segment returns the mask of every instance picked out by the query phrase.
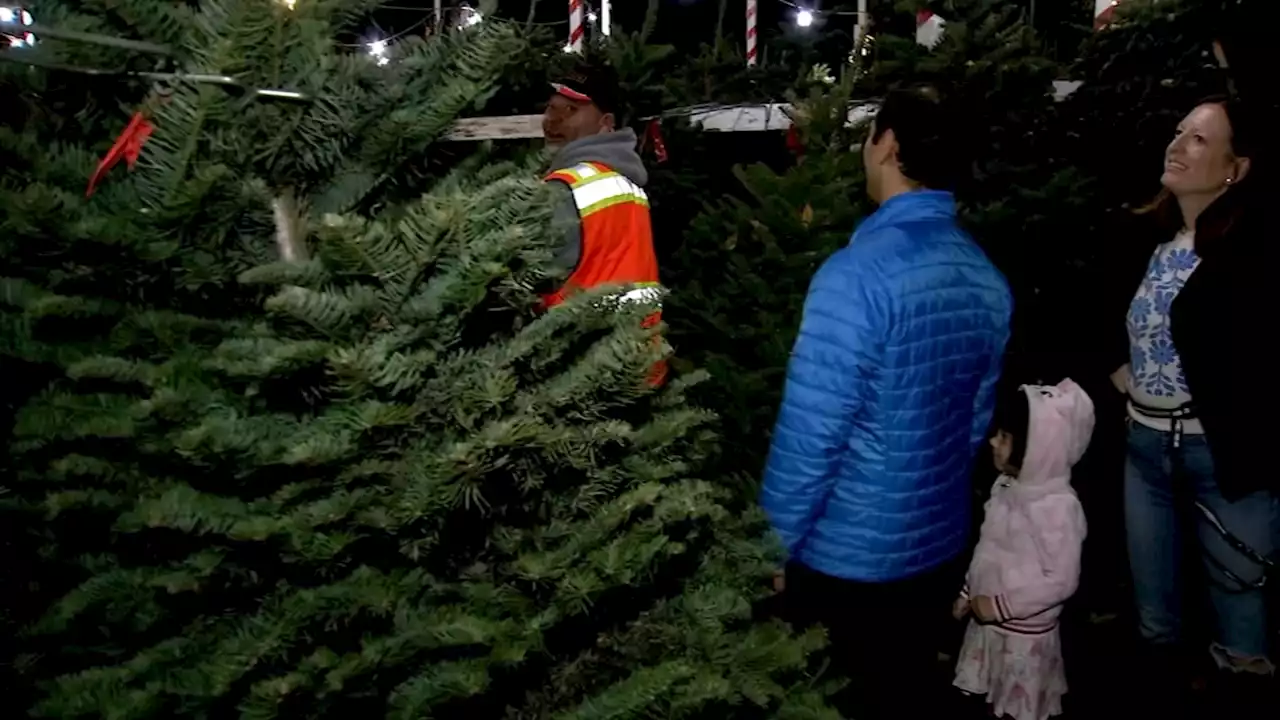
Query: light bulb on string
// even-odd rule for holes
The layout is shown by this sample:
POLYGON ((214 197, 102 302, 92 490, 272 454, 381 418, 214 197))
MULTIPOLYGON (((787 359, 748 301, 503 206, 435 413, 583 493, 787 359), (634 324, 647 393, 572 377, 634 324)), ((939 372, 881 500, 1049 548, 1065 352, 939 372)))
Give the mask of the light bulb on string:
POLYGON ((797 26, 803 28, 811 27, 814 21, 814 15, 811 10, 801 9, 796 13, 795 20, 797 26))
POLYGON ((598 14, 594 11, 592 11, 587 14, 587 19, 590 23, 595 24, 598 20, 598 14))
POLYGON ((379 39, 372 41, 367 44, 369 50, 369 54, 374 57, 377 65, 382 66, 389 64, 389 59, 386 54, 388 47, 386 40, 379 39))

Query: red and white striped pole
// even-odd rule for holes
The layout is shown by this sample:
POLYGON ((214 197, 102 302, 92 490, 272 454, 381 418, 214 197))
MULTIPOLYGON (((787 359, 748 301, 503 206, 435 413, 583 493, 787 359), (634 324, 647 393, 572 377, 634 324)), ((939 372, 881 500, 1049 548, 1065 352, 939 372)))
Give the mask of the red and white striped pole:
POLYGON ((940 16, 928 10, 920 10, 917 15, 916 43, 932 50, 941 40, 945 32, 946 21, 940 16))
POLYGON ((582 54, 583 50, 584 26, 585 14, 583 0, 569 0, 569 39, 565 48, 566 52, 582 54))
POLYGON ((1094 27, 1096 31, 1106 27, 1113 21, 1116 7, 1119 5, 1119 0, 1095 0, 1095 16, 1094 27))
POLYGON ((754 67, 757 63, 757 12, 758 0, 747 0, 746 11, 746 63, 748 67, 754 67))

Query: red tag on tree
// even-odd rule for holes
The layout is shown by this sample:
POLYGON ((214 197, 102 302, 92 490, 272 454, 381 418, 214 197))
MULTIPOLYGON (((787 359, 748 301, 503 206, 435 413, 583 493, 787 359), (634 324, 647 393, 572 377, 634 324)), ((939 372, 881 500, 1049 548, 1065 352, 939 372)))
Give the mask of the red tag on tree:
POLYGON ((139 112, 137 112, 99 164, 90 179, 85 194, 87 198, 94 193, 97 184, 105 175, 112 168, 123 158, 131 170, 136 163, 143 145, 155 127, 139 112))
POLYGON ((654 152, 658 162, 662 163, 666 162, 668 158, 668 154, 661 131, 661 123, 660 119, 654 118, 648 125, 646 132, 646 138, 653 143, 654 152))

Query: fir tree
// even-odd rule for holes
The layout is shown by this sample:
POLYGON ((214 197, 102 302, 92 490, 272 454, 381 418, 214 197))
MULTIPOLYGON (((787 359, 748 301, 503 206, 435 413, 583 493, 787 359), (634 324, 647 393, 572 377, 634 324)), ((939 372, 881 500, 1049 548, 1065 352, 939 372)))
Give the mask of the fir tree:
POLYGON ((761 163, 734 170, 743 190, 708 203, 706 211, 696 218, 663 269, 665 281, 675 288, 666 313, 678 360, 706 368, 713 378, 699 393, 700 400, 719 410, 723 440, 718 468, 744 481, 743 490, 750 495, 764 463, 767 439, 779 403, 787 361, 796 334, 809 280, 824 259, 847 241, 851 230, 866 208, 861 155, 853 150, 860 141, 858 129, 846 127, 851 90, 847 83, 832 93, 816 91, 796 104, 801 156, 782 173, 761 163))
MULTIPOLYGON (((756 477, 760 471, 808 281, 822 260, 847 241, 859 217, 872 209, 863 189, 860 146, 865 136, 862 128, 847 128, 844 123, 854 98, 873 99, 897 84, 933 83, 954 107, 956 151, 973 150, 973 173, 957 190, 966 225, 1006 274, 1016 279, 1041 275, 1022 271, 1045 258, 1037 253, 1054 246, 1026 240, 1055 230, 1053 214, 1061 210, 1061 190, 1081 181, 1058 160, 1045 161, 1042 131, 1052 117, 1052 83, 1062 69, 1045 55, 1018 8, 993 0, 898 3, 897 13, 906 23, 886 22, 874 31, 874 41, 854 52, 841 87, 825 93, 816 90, 800 122, 804 153, 782 174, 757 166, 740 173, 749 197, 727 199, 694 222, 678 255, 667 265, 665 279, 682 290, 671 301, 680 307, 668 315, 678 355, 711 371, 715 391, 705 400, 726 419, 726 462, 732 470, 756 477), (932 49, 918 45, 912 32, 914 11, 928 5, 949 20, 942 41, 932 49)), ((1023 287, 1020 294, 1034 298, 1035 287, 1023 287)))
POLYGON ((402 42, 385 68, 334 43, 372 2, 206 0, 195 6, 135 1, 92 3, 86 23, 107 20, 171 49, 184 70, 232 75, 240 89, 177 82, 148 106, 156 127, 133 174, 117 171, 91 200, 81 194, 95 156, 78 148, 49 147, 22 133, 0 136, 7 153, 24 159, 1 175, 4 357, 49 379, 17 413, 6 476, 6 524, 21 531, 26 572, 16 673, 29 690, 10 697, 46 717, 478 717, 834 717, 810 679, 807 656, 822 638, 751 618, 777 560, 756 512, 741 512, 724 489, 699 477, 711 415, 684 401, 695 374, 654 389, 644 381, 660 351, 640 322, 654 308, 620 301, 606 288, 543 314, 535 291, 556 280, 546 268, 557 233, 535 168, 469 161, 443 175, 430 158, 453 118, 489 93, 520 40, 513 26, 492 22, 446 38, 402 42), (306 96, 290 102, 257 97, 252 89, 286 89, 306 96))

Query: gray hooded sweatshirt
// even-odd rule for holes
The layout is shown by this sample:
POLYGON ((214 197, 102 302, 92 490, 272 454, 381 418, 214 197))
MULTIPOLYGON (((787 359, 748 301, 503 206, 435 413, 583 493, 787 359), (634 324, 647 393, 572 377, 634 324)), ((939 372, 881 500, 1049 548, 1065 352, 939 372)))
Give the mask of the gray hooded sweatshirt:
MULTIPOLYGON (((596 162, 606 165, 642 188, 647 182, 648 174, 636 149, 637 137, 633 129, 625 128, 620 130, 586 137, 570 142, 558 150, 552 159, 550 166, 553 171, 569 168, 584 162, 596 162)), ((577 266, 582 254, 582 234, 579 214, 568 186, 559 181, 552 184, 563 188, 563 198, 556 203, 553 216, 556 224, 565 228, 565 241, 554 257, 556 265, 570 272, 577 266)))

